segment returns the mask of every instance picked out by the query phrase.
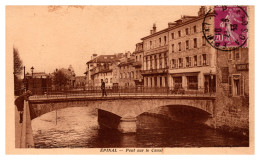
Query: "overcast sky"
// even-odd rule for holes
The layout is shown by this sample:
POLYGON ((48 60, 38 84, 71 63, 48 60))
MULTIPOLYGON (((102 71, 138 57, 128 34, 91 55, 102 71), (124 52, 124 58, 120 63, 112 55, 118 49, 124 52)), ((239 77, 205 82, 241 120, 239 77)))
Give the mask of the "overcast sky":
POLYGON ((108 54, 121 53, 127 51, 133 52, 135 48, 135 43, 141 42, 141 38, 148 35, 153 24, 156 23, 157 31, 167 28, 168 22, 172 22, 178 19, 183 15, 197 15, 200 6, 122 6, 96 6, 74 7, 63 6, 59 7, 37 6, 10 6, 6 8, 6 48, 7 54, 12 54, 12 49, 14 45, 19 51, 23 63, 26 67, 26 71, 30 71, 31 65, 35 68, 34 72, 39 72, 44 71, 51 74, 56 68, 67 68, 72 65, 77 76, 84 75, 86 68, 86 63, 90 58, 93 53, 99 54, 108 54))

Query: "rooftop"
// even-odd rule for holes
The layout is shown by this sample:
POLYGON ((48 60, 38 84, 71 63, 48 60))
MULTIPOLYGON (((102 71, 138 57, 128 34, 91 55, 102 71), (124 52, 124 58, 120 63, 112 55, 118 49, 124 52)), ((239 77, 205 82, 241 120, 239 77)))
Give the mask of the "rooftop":
POLYGON ((114 62, 117 58, 117 56, 115 55, 101 55, 97 57, 96 57, 86 63, 110 63, 114 62))

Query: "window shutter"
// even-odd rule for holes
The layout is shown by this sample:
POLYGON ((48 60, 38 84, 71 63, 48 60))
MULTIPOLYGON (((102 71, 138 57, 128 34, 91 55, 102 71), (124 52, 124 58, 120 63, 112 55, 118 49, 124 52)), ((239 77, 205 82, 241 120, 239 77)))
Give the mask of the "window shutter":
POLYGON ((228 77, 229 91, 229 95, 232 96, 232 77, 230 76, 228 77))
POLYGON ((194 62, 193 57, 188 57, 190 58, 190 62, 191 66, 189 67, 193 67, 194 66, 193 62, 193 60, 194 62))
POLYGON ((179 68, 179 59, 176 59, 176 68, 179 68))
POLYGON ((186 58, 185 56, 183 59, 183 68, 185 68, 187 63, 186 58))
POLYGON ((240 85, 240 95, 243 96, 244 96, 244 76, 241 75, 240 82, 241 82, 240 85))
POLYGON ((197 65, 198 66, 202 66, 202 55, 200 55, 202 54, 198 55, 197 62, 198 60, 197 65))
POLYGON ((211 54, 206 54, 206 65, 210 65, 210 58, 211 54))

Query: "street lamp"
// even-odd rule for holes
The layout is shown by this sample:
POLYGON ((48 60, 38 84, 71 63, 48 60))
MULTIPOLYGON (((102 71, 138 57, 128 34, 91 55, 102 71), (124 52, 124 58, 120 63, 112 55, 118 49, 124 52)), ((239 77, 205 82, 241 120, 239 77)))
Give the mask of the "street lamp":
POLYGON ((34 67, 32 65, 31 69, 32 75, 32 89, 34 92, 34 84, 33 73, 34 67))

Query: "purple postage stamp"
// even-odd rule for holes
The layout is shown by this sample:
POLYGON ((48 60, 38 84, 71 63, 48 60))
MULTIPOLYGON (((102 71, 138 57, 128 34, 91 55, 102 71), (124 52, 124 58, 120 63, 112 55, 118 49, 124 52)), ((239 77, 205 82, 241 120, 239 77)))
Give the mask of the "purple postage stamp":
POLYGON ((248 30, 247 26, 248 22, 247 11, 247 7, 245 6, 215 6, 214 9, 214 17, 215 15, 214 24, 214 43, 215 47, 224 49, 225 48, 227 49, 233 47, 247 47, 247 36, 248 30))

